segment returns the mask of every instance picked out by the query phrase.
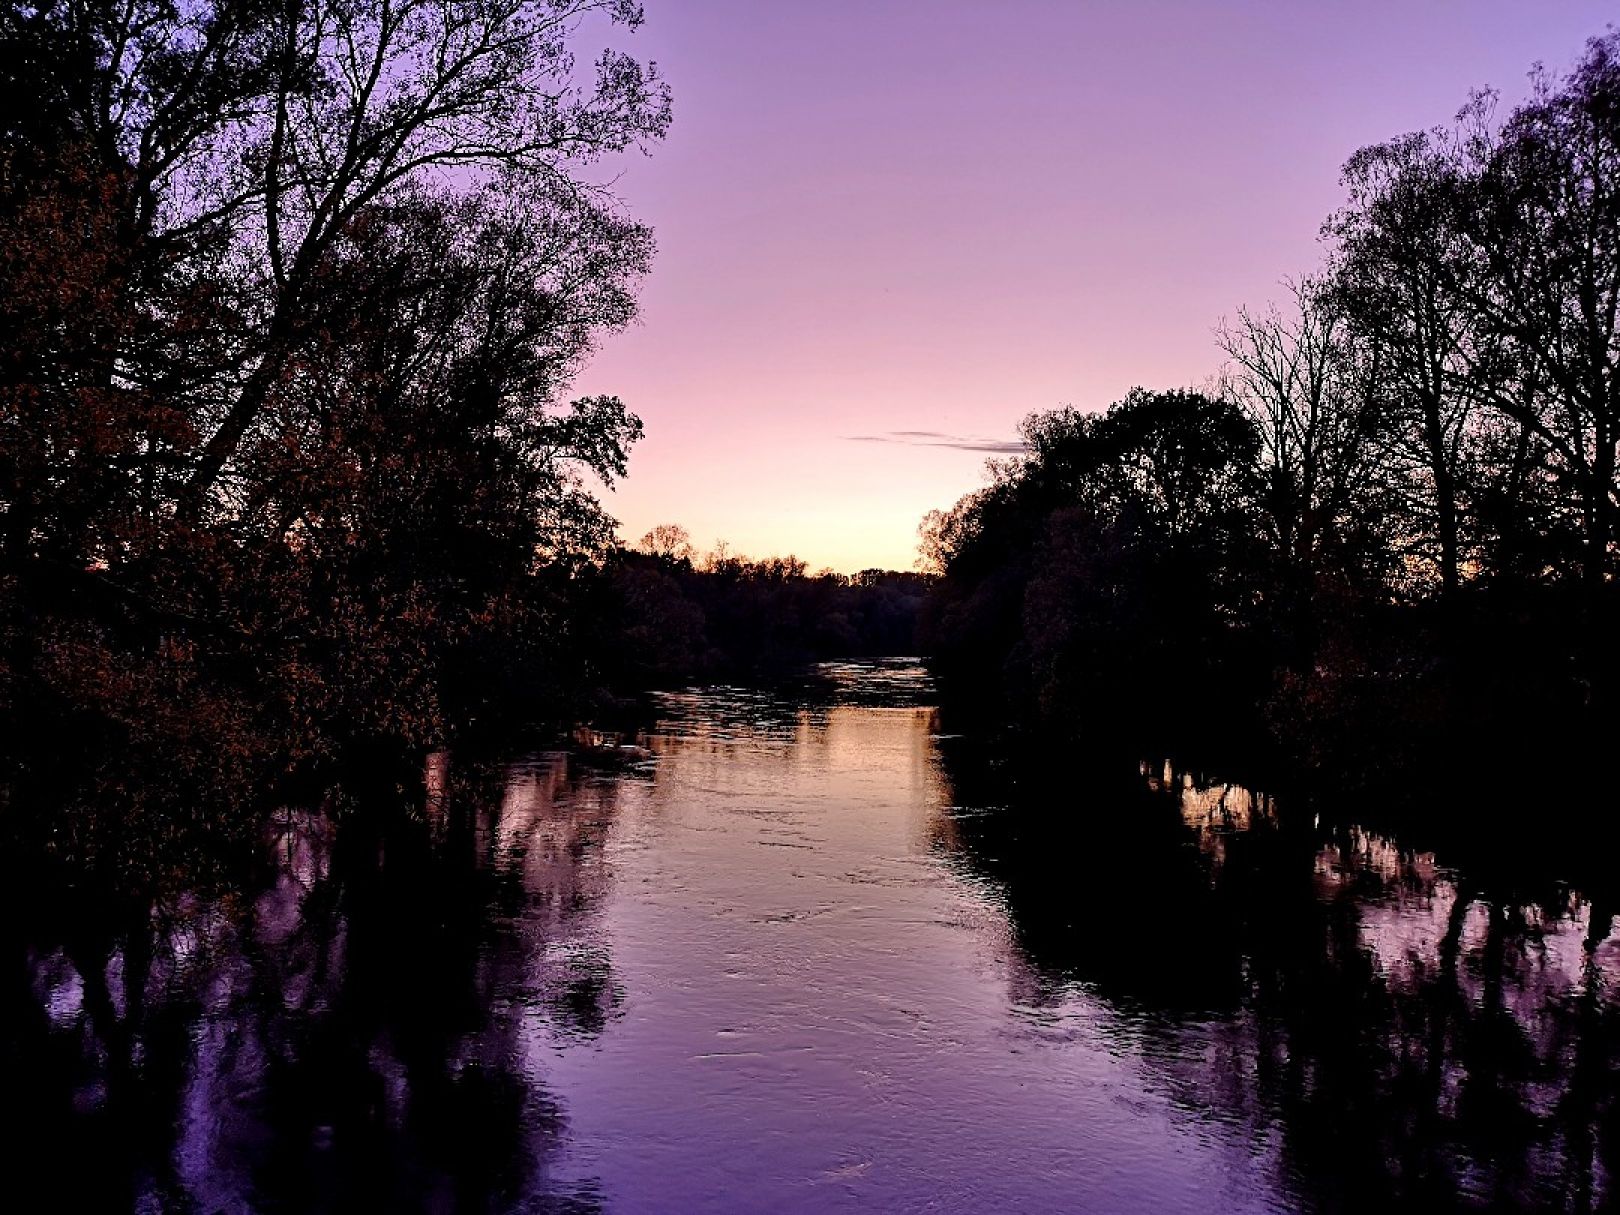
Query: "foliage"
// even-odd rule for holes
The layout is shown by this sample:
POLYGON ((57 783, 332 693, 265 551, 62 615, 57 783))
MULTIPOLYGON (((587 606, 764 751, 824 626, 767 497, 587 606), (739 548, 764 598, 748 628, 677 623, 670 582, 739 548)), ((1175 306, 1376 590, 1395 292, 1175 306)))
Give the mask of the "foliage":
POLYGON ((1080 735, 1113 735, 1136 724, 1167 683, 1220 677, 1240 644, 1236 622, 1254 605, 1247 579, 1258 486, 1253 475, 1258 439, 1255 426, 1232 402, 1192 392, 1152 393, 1137 389, 1103 415, 1067 411, 1033 416, 1023 424, 1029 456, 997 466, 991 484, 925 525, 928 556, 944 576, 926 614, 925 644, 946 684, 982 707, 1019 715, 1022 705, 1080 735))
POLYGON ((747 679, 784 674, 814 660, 917 653, 916 618, 930 578, 914 573, 867 569, 850 577, 827 571, 811 574, 795 556, 752 560, 729 553, 723 546, 702 558, 695 555, 685 528, 663 524, 645 535, 637 549, 618 552, 606 571, 615 595, 612 633, 619 646, 610 682, 630 689, 681 684, 703 679, 747 679))
POLYGON ((633 30, 642 14, 631 0, 322 0, 285 4, 10 3, 0 17, 0 314, 7 336, 0 353, 0 660, 16 829, 66 856, 112 857, 138 881, 154 873, 182 816, 230 835, 254 831, 253 807, 279 782, 362 753, 404 756, 502 714, 565 722, 591 690, 580 617, 614 530, 589 488, 622 475, 641 423, 614 397, 567 400, 568 382, 597 339, 629 322, 653 240, 593 178, 595 160, 657 140, 670 122, 669 97, 652 68, 613 50, 582 71, 572 50, 583 21, 633 30), (491 677, 494 654, 506 648, 526 687, 491 677))
POLYGON ((923 561, 943 575, 926 611, 926 641, 960 701, 1073 737, 1210 732, 1187 706, 1217 694, 1304 762, 1369 768, 1369 759, 1470 748, 1497 755, 1526 750, 1524 740, 1599 736, 1616 703, 1616 459, 1620 428, 1620 33, 1594 39, 1567 77, 1535 73, 1531 98, 1498 122, 1492 95, 1476 94, 1453 125, 1362 149, 1345 166, 1346 205, 1323 226, 1330 254, 1321 272, 1290 285, 1287 308, 1240 312, 1216 331, 1229 360, 1210 395, 1136 392, 1101 416, 1063 410, 1027 420, 1025 457, 991 465, 989 484, 923 522, 923 561))

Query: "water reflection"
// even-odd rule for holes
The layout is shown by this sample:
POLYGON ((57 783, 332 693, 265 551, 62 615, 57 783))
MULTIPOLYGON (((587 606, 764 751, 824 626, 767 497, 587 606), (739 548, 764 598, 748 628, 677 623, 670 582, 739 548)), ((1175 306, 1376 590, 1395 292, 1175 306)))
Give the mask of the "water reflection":
MULTIPOLYGON (((566 1124, 565 1112, 528 1060, 538 1041, 595 1037, 612 1016, 620 994, 594 923, 607 887, 599 854, 620 782, 570 783, 560 756, 500 771, 457 773, 445 755, 429 760, 426 821, 375 829, 350 821, 338 832, 319 814, 286 812, 277 821, 272 845, 280 861, 274 882, 255 895, 203 906, 185 901, 109 936, 101 923, 14 945, 23 962, 9 998, 8 1101, 25 1113, 13 1177, 34 1178, 65 1209, 186 1211, 508 1209, 524 1193, 553 1190, 545 1174, 566 1124), (550 812, 565 785, 571 812, 550 812)), ((588 1183, 554 1196, 574 1210, 597 1206, 588 1183)))
MULTIPOLYGON (((1041 980, 1040 994, 1056 1018, 1101 994, 1114 1014, 1107 1032, 1150 1064, 1155 1078, 1190 1115, 1228 1124, 1262 1151, 1274 1146, 1279 1183, 1317 1210, 1597 1210, 1612 1204, 1620 952, 1609 911, 1566 886, 1484 882, 1362 827, 1287 823, 1270 797, 1156 765, 1143 765, 1139 787, 1094 789, 1082 815, 1055 816, 1041 795, 1025 788, 997 815, 958 810, 948 841, 953 862, 992 877, 1004 892, 1021 947, 1041 980)), ((971 758, 956 766, 964 785, 982 777, 971 758)))
POLYGON ((652 736, 598 764, 545 755, 502 766, 429 756, 418 819, 286 813, 275 823, 273 880, 233 899, 186 900, 122 921, 83 906, 19 907, 7 919, 4 1082, 12 1188, 67 1209, 192 1211, 417 1210, 679 1211, 1601 1209, 1612 1203, 1620 951, 1607 910, 1571 888, 1484 878, 1360 826, 1317 826, 1264 795, 1160 764, 1042 781, 941 732, 925 678, 913 663, 833 665, 796 687, 696 690, 667 698, 652 736))

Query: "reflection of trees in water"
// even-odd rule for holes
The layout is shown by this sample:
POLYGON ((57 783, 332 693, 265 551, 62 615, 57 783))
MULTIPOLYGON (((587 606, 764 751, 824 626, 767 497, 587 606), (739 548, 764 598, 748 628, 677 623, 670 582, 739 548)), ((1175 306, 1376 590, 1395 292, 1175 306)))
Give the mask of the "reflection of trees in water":
POLYGON ((1566 888, 1513 889, 1472 879, 1366 831, 1290 825, 1267 798, 1157 770, 1111 786, 1012 787, 983 764, 962 756, 949 762, 957 803, 1002 809, 955 812, 939 841, 963 870, 1000 888, 1040 997, 1057 1010, 1076 992, 1099 998, 1112 1013, 1107 1026, 1185 1109, 1242 1133, 1257 1153, 1277 1152, 1285 1185, 1320 1210, 1359 1210, 1377 1204, 1423 1210, 1466 1208, 1595 1210, 1614 1202, 1608 1177, 1617 1165, 1620 942, 1609 941, 1610 915, 1566 888))
MULTIPOLYGON (((602 849, 619 781, 570 781, 560 760, 463 774, 440 760, 430 769, 427 813, 420 822, 369 826, 361 815, 336 831, 319 815, 288 814, 276 824, 276 880, 258 893, 207 906, 182 904, 118 934, 87 916, 51 941, 12 939, 6 1037, 9 1102, 31 1120, 11 1147, 53 1200, 69 1209, 504 1209, 548 1189, 547 1164, 564 1131, 564 1115, 537 1082, 534 1062, 549 1040, 598 1034, 621 1000, 595 914, 609 882, 602 849)), ((547 1199, 539 1209, 589 1210, 598 1205, 589 1191, 547 1199)))
POLYGON ((812 741, 835 709, 855 707, 920 708, 932 706, 934 698, 926 669, 910 658, 818 663, 796 677, 753 686, 717 685, 659 694, 656 699, 661 731, 678 733, 685 749, 712 744, 717 754, 736 744, 763 745, 812 741))

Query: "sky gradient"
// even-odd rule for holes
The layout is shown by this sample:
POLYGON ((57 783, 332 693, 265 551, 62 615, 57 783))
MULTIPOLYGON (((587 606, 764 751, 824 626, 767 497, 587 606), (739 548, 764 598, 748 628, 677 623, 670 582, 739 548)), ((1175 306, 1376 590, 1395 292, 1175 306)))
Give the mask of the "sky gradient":
POLYGON ((983 460, 1010 442, 1023 415, 1065 404, 1101 409, 1134 385, 1163 388, 1201 384, 1221 365, 1212 330, 1223 314, 1278 297, 1278 283, 1319 263, 1319 224, 1340 203, 1339 166, 1358 146, 1449 119, 1474 86, 1493 85, 1514 102, 1534 60, 1562 70, 1616 14, 1613 4, 1582 0, 1176 3, 1156 1, 646 0, 648 24, 621 45, 657 63, 675 90, 676 124, 651 158, 626 161, 618 187, 632 213, 655 227, 660 248, 636 327, 606 340, 575 389, 620 394, 648 426, 625 480, 606 502, 631 542, 658 522, 685 525, 701 550, 721 539, 748 556, 796 554, 816 568, 912 567, 920 516, 982 483, 983 460))

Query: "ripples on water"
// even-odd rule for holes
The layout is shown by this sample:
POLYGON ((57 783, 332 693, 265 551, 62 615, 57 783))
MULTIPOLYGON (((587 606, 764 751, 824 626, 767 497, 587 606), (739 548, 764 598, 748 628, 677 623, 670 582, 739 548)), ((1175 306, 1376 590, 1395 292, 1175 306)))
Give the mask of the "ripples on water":
POLYGON ((433 757, 424 822, 377 834, 290 812, 277 820, 278 880, 251 896, 162 907, 149 930, 114 932, 90 918, 12 934, 5 1033, 12 1178, 68 1210, 1213 1211, 1396 1208, 1601 1209, 1615 1152, 1616 966, 1609 914, 1570 889, 1502 890, 1362 829, 1299 825, 1268 797, 1154 764, 1120 777, 1021 785, 939 730, 921 668, 890 662, 830 665, 796 688, 697 690, 665 697, 647 760, 602 769, 548 753, 494 769, 433 757))

